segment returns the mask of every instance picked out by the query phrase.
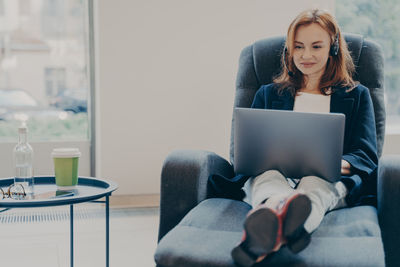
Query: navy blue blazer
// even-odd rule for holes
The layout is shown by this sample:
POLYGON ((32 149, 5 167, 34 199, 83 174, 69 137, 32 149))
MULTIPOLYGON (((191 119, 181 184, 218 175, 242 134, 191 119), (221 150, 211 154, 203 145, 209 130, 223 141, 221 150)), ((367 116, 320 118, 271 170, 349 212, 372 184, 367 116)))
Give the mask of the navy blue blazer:
MULTIPOLYGON (((372 102, 368 88, 362 85, 359 85, 347 93, 345 88, 339 88, 331 95, 330 110, 331 113, 342 113, 346 116, 345 123, 345 131, 343 149, 343 159, 349 162, 352 167, 352 176, 342 176, 341 180, 346 186, 349 192, 346 200, 349 206, 358 204, 363 196, 376 192, 376 177, 374 177, 378 164, 376 131, 374 114, 372 102)), ((294 98, 288 91, 284 91, 280 96, 278 93, 276 84, 268 84, 260 87, 256 94, 252 104, 252 108, 286 110, 293 110, 294 102, 294 98)))

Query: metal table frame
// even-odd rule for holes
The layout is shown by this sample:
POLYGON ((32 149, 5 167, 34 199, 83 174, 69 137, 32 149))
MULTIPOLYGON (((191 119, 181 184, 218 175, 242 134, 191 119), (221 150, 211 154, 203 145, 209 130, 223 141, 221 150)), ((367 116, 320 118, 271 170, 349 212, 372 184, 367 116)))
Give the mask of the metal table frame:
MULTIPOLYGON (((87 187, 100 189, 95 193, 85 193, 72 196, 48 199, 34 200, 18 200, 6 199, 0 200, 0 208, 4 208, 0 212, 3 212, 12 208, 19 208, 42 207, 55 206, 70 205, 70 266, 73 267, 74 263, 74 222, 73 224, 74 216, 74 204, 88 202, 105 203, 106 235, 106 266, 109 267, 109 198, 113 192, 118 188, 117 184, 111 181, 102 180, 91 177, 79 177, 77 186, 78 190, 87 187), (105 197, 105 201, 99 201, 98 199, 102 198, 105 197)), ((35 186, 46 185, 52 186, 56 189, 54 176, 39 176, 34 178, 34 182, 35 186)), ((0 187, 7 187, 14 182, 14 178, 4 178, 0 180, 0 187)))

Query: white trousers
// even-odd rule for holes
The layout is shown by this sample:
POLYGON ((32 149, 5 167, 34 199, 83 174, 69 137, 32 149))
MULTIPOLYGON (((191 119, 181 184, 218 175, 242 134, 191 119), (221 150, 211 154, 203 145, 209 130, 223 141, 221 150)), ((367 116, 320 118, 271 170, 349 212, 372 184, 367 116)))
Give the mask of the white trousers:
POLYGON ((311 212, 304 225, 305 230, 310 233, 314 231, 320 224, 326 212, 346 206, 345 199, 348 190, 342 182, 331 183, 325 180, 315 176, 307 176, 302 178, 297 186, 290 184, 291 180, 284 177, 279 171, 273 170, 269 170, 258 176, 253 178, 250 183, 251 187, 251 202, 253 209, 267 199, 267 204, 270 200, 274 202, 286 197, 290 194, 295 192, 302 193, 308 196, 311 201, 312 207, 311 212))

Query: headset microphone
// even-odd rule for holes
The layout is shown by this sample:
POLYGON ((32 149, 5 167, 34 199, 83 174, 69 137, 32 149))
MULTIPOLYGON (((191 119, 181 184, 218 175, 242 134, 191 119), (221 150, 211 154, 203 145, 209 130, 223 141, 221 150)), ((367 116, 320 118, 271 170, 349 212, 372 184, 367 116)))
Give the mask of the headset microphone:
POLYGON ((291 71, 289 69, 287 65, 286 60, 287 48, 285 45, 283 57, 283 62, 284 66, 287 71, 289 76, 292 77, 294 77, 294 73, 291 71))

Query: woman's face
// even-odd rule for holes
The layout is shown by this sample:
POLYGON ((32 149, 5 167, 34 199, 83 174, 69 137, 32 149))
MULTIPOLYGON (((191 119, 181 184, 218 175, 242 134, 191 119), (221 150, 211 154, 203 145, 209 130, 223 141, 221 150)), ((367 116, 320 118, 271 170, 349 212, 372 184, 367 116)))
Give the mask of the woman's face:
POLYGON ((299 27, 295 35, 293 54, 293 59, 296 67, 306 76, 316 78, 320 78, 324 73, 329 56, 330 44, 330 38, 328 33, 321 27, 317 23, 312 23, 312 24, 299 27))

